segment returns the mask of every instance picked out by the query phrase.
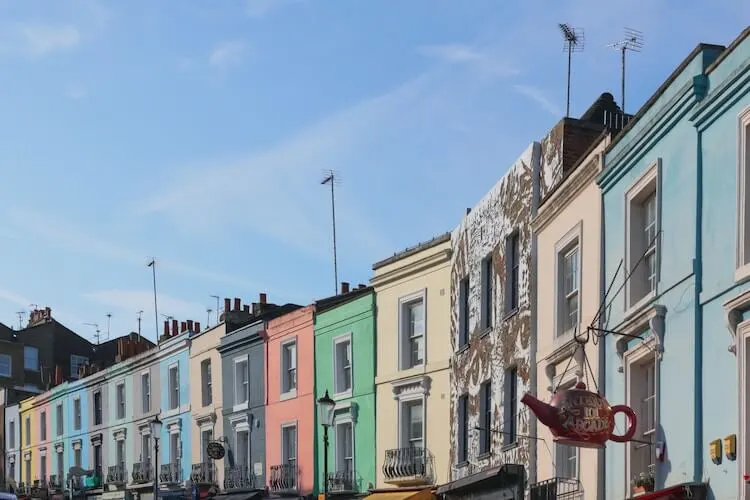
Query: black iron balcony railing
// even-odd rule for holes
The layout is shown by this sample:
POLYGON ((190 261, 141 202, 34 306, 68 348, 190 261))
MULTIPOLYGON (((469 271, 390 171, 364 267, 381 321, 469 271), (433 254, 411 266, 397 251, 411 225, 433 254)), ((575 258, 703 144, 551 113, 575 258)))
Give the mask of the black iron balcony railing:
POLYGON ((106 484, 126 484, 128 475, 124 463, 112 466, 109 466, 106 478, 106 484))
POLYGON ((180 464, 179 460, 175 462, 169 463, 161 465, 159 479, 161 483, 168 484, 174 484, 178 483, 182 481, 182 477, 180 464))
POLYGON ((251 489, 256 487, 256 479, 250 468, 247 464, 237 464, 237 465, 225 467, 224 480, 224 490, 247 489, 251 489))
POLYGON ((386 450, 384 462, 382 468, 386 482, 394 484, 407 485, 431 484, 433 477, 433 456, 426 448, 418 447, 409 447, 386 450))
POLYGON ((196 483, 201 484, 216 484, 216 467, 214 462, 205 462, 203 463, 192 464, 191 471, 191 480, 196 483))
POLYGON ((353 492, 357 491, 356 476, 354 470, 346 470, 329 473, 326 479, 329 492, 353 492))
POLYGON ((137 462, 133 464, 132 476, 132 480, 134 484, 146 483, 153 481, 153 469, 151 465, 150 461, 146 460, 148 461, 137 462))
POLYGON ((583 492, 580 483, 577 479, 569 478, 552 478, 530 485, 530 500, 555 500, 559 499, 570 500, 576 500, 582 497, 583 492))
POLYGON ((297 481, 298 469, 296 463, 287 463, 285 464, 271 465, 270 470, 269 489, 272 491, 292 491, 297 489, 297 481))
POLYGON ((62 475, 58 474, 54 474, 56 475, 51 475, 49 476, 48 485, 49 488, 60 488, 63 486, 62 483, 62 475))

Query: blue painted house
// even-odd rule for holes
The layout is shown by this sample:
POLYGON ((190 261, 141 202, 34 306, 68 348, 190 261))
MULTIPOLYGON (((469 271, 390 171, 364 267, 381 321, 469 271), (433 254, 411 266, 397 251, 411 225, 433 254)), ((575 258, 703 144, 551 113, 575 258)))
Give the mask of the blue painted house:
POLYGON ((725 332, 726 301, 736 296, 744 265, 736 259, 738 153, 742 140, 741 111, 748 106, 747 88, 750 79, 747 29, 731 47, 703 44, 694 49, 636 115, 627 128, 605 151, 605 169, 597 180, 602 190, 604 213, 604 280, 617 294, 609 297, 604 328, 618 333, 605 335, 605 392, 610 404, 628 404, 639 417, 634 440, 626 444, 610 443, 605 452, 607 498, 625 498, 652 481, 656 490, 683 492, 689 489, 694 496, 706 492, 709 498, 728 499, 746 498, 737 491, 743 479, 736 462, 724 456, 720 463, 712 462, 709 443, 741 431, 738 427, 738 399, 736 365, 727 348, 730 339, 725 332))
POLYGON ((702 207, 700 250, 702 285, 699 295, 702 325, 700 342, 703 346, 703 393, 704 412, 700 432, 703 438, 704 456, 703 470, 716 499, 750 499, 750 483, 744 477, 750 473, 750 435, 748 423, 748 358, 750 351, 750 231, 750 26, 707 69, 700 81, 705 95, 694 108, 690 118, 696 131, 699 171, 702 184, 699 201, 702 207), (712 461, 709 448, 711 442, 719 452, 720 460, 712 461), (736 461, 726 456, 730 452, 736 442, 736 461))

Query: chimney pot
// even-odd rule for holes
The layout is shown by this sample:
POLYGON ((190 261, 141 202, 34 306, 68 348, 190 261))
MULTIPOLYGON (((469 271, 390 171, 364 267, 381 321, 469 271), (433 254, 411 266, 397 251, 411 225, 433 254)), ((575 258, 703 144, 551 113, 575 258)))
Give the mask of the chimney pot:
POLYGON ((243 312, 248 313, 249 315, 250 311, 250 305, 246 304, 244 305, 243 306, 243 312))
POLYGON ((194 324, 193 320, 187 320, 187 330, 191 332, 195 331, 194 330, 194 324))
POLYGON ((201 329, 201 327, 200 322, 195 321, 197 322, 194 323, 194 329, 195 333, 200 333, 201 329))
POLYGON ((225 298, 224 301, 224 312, 226 313, 230 311, 231 309, 231 299, 227 298, 225 298))
POLYGON ((241 299, 239 298, 234 298, 234 309, 232 310, 239 311, 241 310, 241 299))
POLYGON ((349 293, 350 289, 350 284, 347 282, 341 282, 341 294, 344 294, 349 293))
POLYGON ((265 293, 260 293, 259 296, 259 300, 260 304, 266 304, 267 302, 267 294, 265 293))
POLYGON ((166 320, 164 322, 164 328, 163 335, 165 336, 169 336, 170 330, 169 326, 169 322, 170 321, 166 320))
POLYGON ((178 320, 174 319, 172 321, 172 333, 171 331, 172 336, 174 336, 178 335, 178 320))
POLYGON ((187 325, 186 321, 182 321, 180 325, 181 326, 180 333, 184 333, 187 329, 187 325))
POLYGON ((255 316, 259 315, 260 313, 260 305, 257 303, 253 302, 252 305, 252 315, 255 316))

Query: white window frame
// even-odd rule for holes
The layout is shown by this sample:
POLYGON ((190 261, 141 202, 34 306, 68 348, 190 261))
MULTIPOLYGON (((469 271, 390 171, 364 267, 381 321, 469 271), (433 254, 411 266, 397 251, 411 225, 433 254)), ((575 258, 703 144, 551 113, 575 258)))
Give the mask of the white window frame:
POLYGON ((750 106, 746 106, 738 116, 737 161, 737 209, 736 246, 735 281, 743 281, 750 277, 750 255, 745 255, 746 247, 750 238, 750 221, 746 220, 746 206, 750 201, 750 195, 747 191, 747 185, 750 180, 750 157, 747 152, 750 147, 750 133, 748 129, 750 125, 750 106))
POLYGON ((356 453, 355 430, 355 425, 351 413, 347 412, 335 417, 334 424, 334 449, 335 453, 334 466, 336 472, 343 472, 340 461, 342 458, 339 448, 339 426, 350 425, 352 430, 352 472, 356 470, 356 453))
POLYGON ((116 420, 121 420, 127 418, 126 387, 125 380, 121 380, 115 385, 115 389, 116 409, 115 414, 116 420), (120 401, 120 387, 122 387, 122 401, 120 401), (122 408, 122 415, 119 414, 122 408))
POLYGON ((152 384, 151 374, 150 370, 145 370, 140 373, 141 401, 141 412, 144 414, 150 413, 152 408, 151 400, 152 384), (147 382, 147 391, 144 391, 144 378, 147 382))
POLYGON ((74 370, 74 366, 77 367, 88 364, 89 362, 89 357, 73 354, 70 356, 71 378, 79 378, 77 369, 74 370))
POLYGON ((399 448, 406 448, 410 447, 410 441, 407 436, 409 432, 406 425, 406 418, 408 414, 405 411, 405 406, 412 405, 417 402, 421 403, 422 409, 422 444, 423 449, 427 449, 426 430, 426 417, 427 413, 426 408, 426 403, 427 399, 422 393, 410 396, 404 396, 399 398, 398 409, 398 436, 399 448))
POLYGON ((31 445, 31 420, 30 416, 26 416, 25 419, 24 438, 25 446, 28 446, 27 447, 31 445))
MULTIPOLYGON (((657 158, 635 181, 628 189, 625 196, 625 264, 625 275, 632 274, 630 279, 625 282, 625 308, 626 316, 652 300, 658 294, 661 271, 661 239, 660 232, 662 228, 661 213, 661 201, 662 191, 661 180, 662 162, 661 158, 657 158), (655 190, 656 216, 656 236, 655 246, 656 260, 655 264, 656 282, 655 289, 634 301, 632 297, 634 280, 638 279, 637 274, 632 272, 635 262, 643 255, 639 245, 638 250, 634 251, 634 243, 631 239, 634 224, 632 209, 634 205, 638 205, 644 194, 655 190)), ((645 261, 641 260, 639 265, 644 265, 645 261)), ((650 243, 643 241, 644 246, 650 243)), ((641 286, 648 287, 645 283, 641 286)))
POLYGON ((152 439, 150 425, 145 425, 140 428, 140 437, 138 446, 139 452, 139 456, 138 458, 140 463, 144 463, 151 460, 153 456, 153 446, 154 442, 152 439), (144 449, 144 441, 148 441, 148 446, 144 449))
POLYGON ((106 420, 104 413, 104 394, 102 389, 98 389, 93 392, 91 397, 92 407, 91 409, 92 413, 92 426, 100 426, 105 424, 106 420), (96 394, 99 394, 100 403, 101 407, 101 422, 97 424, 96 421, 96 394))
POLYGON ((72 410, 73 414, 73 426, 74 430, 81 430, 82 424, 82 408, 80 396, 75 396, 73 399, 73 406, 72 410))
POLYGON ((233 378, 234 382, 233 393, 233 412, 245 410, 249 408, 249 356, 246 354, 244 355, 233 359, 233 378), (237 374, 237 365, 245 362, 248 383, 244 401, 238 403, 238 396, 237 385, 238 381, 237 374))
POLYGON ((554 309, 554 341, 555 345, 561 345, 573 339, 576 330, 564 330, 563 314, 566 312, 565 303, 565 297, 563 296, 564 282, 564 267, 563 265, 565 256, 575 248, 577 248, 578 254, 578 273, 577 277, 578 297, 578 327, 580 329, 582 309, 582 274, 583 262, 582 241, 583 233, 582 220, 575 225, 555 244, 554 253, 555 260, 554 265, 555 294, 554 309))
POLYGON ((173 464, 182 459, 183 452, 182 447, 182 439, 180 422, 172 424, 168 426, 168 433, 169 439, 168 443, 169 459, 169 463, 173 464), (174 436, 176 436, 176 447, 177 445, 176 453, 173 454, 172 443, 174 436))
POLYGON ((209 421, 209 423, 201 425, 199 429, 199 434, 200 452, 199 456, 201 463, 207 463, 211 462, 210 458, 207 455, 207 444, 214 440, 213 436, 214 430, 213 423, 209 421), (205 447, 204 445, 204 434, 210 433, 210 437, 207 442, 205 447))
POLYGON ((207 357, 200 361, 201 383, 201 404, 203 407, 211 405, 213 402, 213 383, 211 369, 212 371, 212 361, 211 357, 207 357), (210 398, 206 397, 210 394, 210 398))
POLYGON ((250 461, 251 453, 250 447, 251 431, 247 416, 243 415, 233 421, 231 416, 230 421, 233 430, 234 450, 235 460, 242 464, 252 467, 250 461), (244 462, 239 462, 237 459, 240 448, 239 445, 239 433, 246 433, 247 437, 248 448, 246 451, 244 458, 244 462))
POLYGON ((39 425, 39 438, 40 442, 45 442, 48 438, 47 426, 48 420, 48 413, 46 410, 40 412, 39 425))
POLYGON ((279 343, 280 369, 279 382, 280 400, 286 400, 294 398, 297 396, 297 388, 299 381, 299 371, 298 358, 299 360, 297 336, 287 339, 279 343), (286 350, 290 345, 294 345, 295 387, 292 389, 284 390, 287 377, 290 367, 285 366, 285 356, 286 350))
POLYGON ((34 371, 39 372, 39 352, 38 348, 30 345, 24 345, 24 370, 30 371, 34 371), (36 368, 28 368, 26 365, 27 353, 27 349, 29 353, 30 352, 36 352, 36 368))
POLYGON ((179 361, 169 365, 167 370, 168 396, 168 409, 172 411, 180 409, 180 374, 179 361), (172 380, 171 374, 172 370, 175 370, 177 374, 176 379, 176 388, 171 388, 172 380), (175 405, 173 407, 173 396, 176 401, 174 401, 175 405))
POLYGON ((16 420, 13 419, 9 420, 9 428, 8 432, 10 437, 8 441, 9 441, 9 444, 8 449, 15 449, 16 447, 16 430, 15 421, 16 420))
MULTIPOLYGON (((298 422, 295 420, 282 423, 280 426, 280 462, 285 465, 288 464, 289 457, 285 457, 287 448, 285 440, 285 430, 293 428, 295 431, 295 448, 294 465, 298 468, 300 463, 299 458, 299 431, 298 422)), ((295 472, 293 479, 293 486, 295 489, 298 485, 298 479, 297 475, 300 474, 296 471, 292 471, 295 472)))
MULTIPOLYGON (((10 355, 4 354, 0 354, 0 359, 5 360, 7 360, 7 367, 8 367, 7 371, 0 371, 0 377, 5 377, 9 378, 12 377, 12 358, 10 355)), ((3 365, 1 364, 0 364, 1 367, 3 365)))
MULTIPOLYGON (((738 379, 738 395, 739 431, 737 435, 737 459, 739 471, 746 471, 750 460, 750 434, 746 430, 750 421, 745 410, 750 403, 747 393, 750 378, 745 376, 750 370, 750 350, 747 345, 750 341, 750 319, 738 323, 736 330, 736 356, 738 379)), ((750 500, 750 487, 739 473, 738 500, 750 500)))
MULTIPOLYGON (((649 331, 642 341, 626 350, 623 357, 623 367, 625 387, 625 400, 627 405, 631 407, 638 417, 640 417, 640 401, 633 401, 632 373, 636 368, 646 363, 654 363, 654 386, 655 390, 654 413, 654 431, 653 438, 654 446, 659 439, 658 430, 660 423, 660 356, 656 351, 657 341, 654 332, 649 331)), ((639 443, 630 442, 625 445, 625 474, 626 484, 630 484, 633 474, 632 469, 633 463, 632 451, 637 446, 644 446, 639 443)), ((654 477, 657 485, 659 483, 659 471, 658 462, 655 462, 654 477)), ((635 439, 641 439, 641 435, 637 434, 635 439)))
POLYGON ((428 328, 427 287, 413 293, 403 296, 398 299, 398 356, 399 370, 403 371, 425 366, 428 362, 427 344, 428 328), (409 318, 406 312, 411 305, 420 301, 422 302, 423 312, 423 349, 422 364, 411 365, 409 326, 408 322, 409 318))
POLYGON ((334 398, 347 398, 351 397, 353 393, 354 375, 353 364, 354 366, 353 353, 353 342, 351 332, 337 336, 333 340, 334 386, 334 398), (349 343, 348 344, 350 362, 349 371, 349 390, 339 390, 339 383, 343 378, 339 371, 339 344, 349 343))

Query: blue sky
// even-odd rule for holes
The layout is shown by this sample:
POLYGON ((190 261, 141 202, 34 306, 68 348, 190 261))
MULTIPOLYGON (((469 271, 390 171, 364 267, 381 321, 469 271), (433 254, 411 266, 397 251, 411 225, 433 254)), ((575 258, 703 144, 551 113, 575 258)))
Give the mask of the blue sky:
POLYGON ((324 169, 337 169, 343 182, 337 187, 339 278, 353 283, 368 282, 372 263, 410 245, 455 227, 465 209, 483 196, 531 141, 541 138, 565 113, 565 61, 557 22, 585 28, 586 49, 573 60, 572 115, 580 115, 602 91, 612 91, 619 100, 619 58, 607 45, 621 37, 624 25, 645 31, 646 50, 631 57, 628 69, 628 111, 634 112, 699 41, 727 44, 750 22, 750 2, 743 0, 704 2, 654 0, 545 2, 484 0, 240 0, 208 1, 0 0, 0 238, 4 251, 0 266, 0 322, 17 326, 17 311, 48 304, 57 318, 90 339, 96 322, 104 332, 110 312, 112 337, 136 329, 137 310, 144 310, 143 333, 153 338, 154 319, 149 257, 156 257, 160 313, 205 323, 207 307, 216 308, 211 295, 257 300, 258 292, 267 292, 270 301, 308 303, 333 292, 329 192, 320 183, 324 169))

